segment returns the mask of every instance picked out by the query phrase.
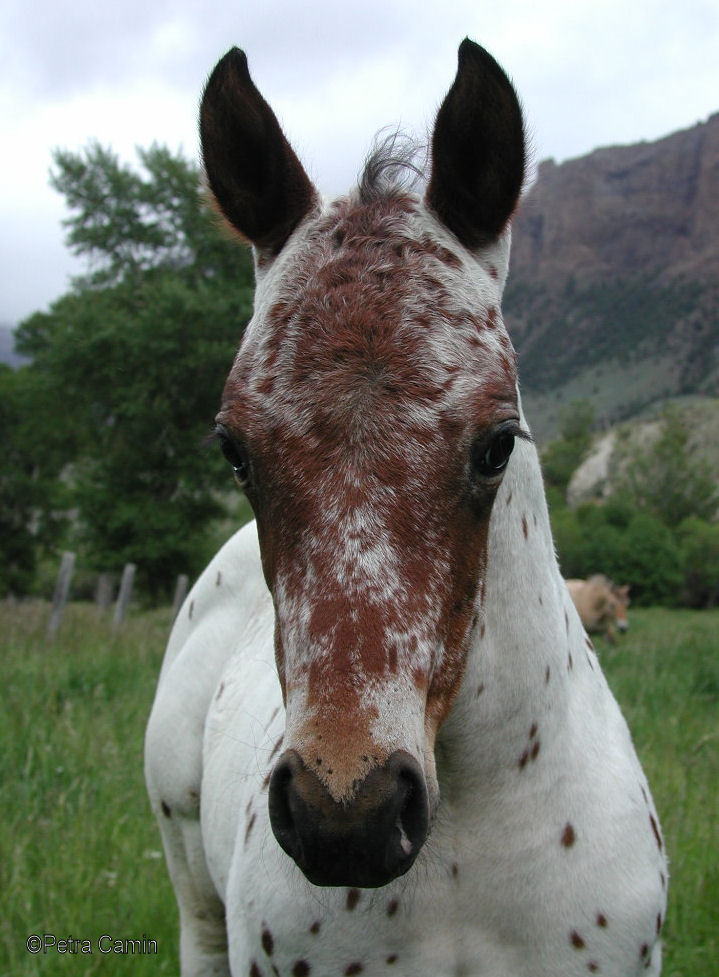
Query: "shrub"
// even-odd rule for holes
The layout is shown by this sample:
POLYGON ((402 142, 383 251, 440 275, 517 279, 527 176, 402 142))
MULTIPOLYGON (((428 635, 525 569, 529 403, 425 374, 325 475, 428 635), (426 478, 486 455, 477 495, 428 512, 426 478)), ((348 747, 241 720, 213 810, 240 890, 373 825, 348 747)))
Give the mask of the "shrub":
POLYGON ((633 602, 644 605, 659 604, 677 605, 680 601, 683 582, 679 549, 669 529, 657 517, 644 513, 639 513, 632 518, 622 536, 622 551, 621 561, 624 572, 624 581, 631 584, 633 602))
POLYGON ((693 517, 682 521, 677 534, 681 550, 681 560, 683 575, 683 601, 691 607, 711 607, 719 604, 719 525, 709 523, 697 518, 693 517))
POLYGON ((624 507, 587 505, 575 510, 559 509, 552 514, 553 530, 563 576, 585 578, 596 573, 603 573, 622 584, 630 583, 633 602, 641 605, 664 604, 674 605, 680 602, 684 577, 680 550, 670 530, 657 518, 645 513, 629 513, 624 507))

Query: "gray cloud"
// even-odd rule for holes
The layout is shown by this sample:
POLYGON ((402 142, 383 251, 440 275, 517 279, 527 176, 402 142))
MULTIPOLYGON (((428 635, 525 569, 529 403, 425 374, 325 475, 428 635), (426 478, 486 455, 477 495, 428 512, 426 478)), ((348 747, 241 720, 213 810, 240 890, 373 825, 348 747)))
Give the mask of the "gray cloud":
POLYGON ((338 4, 336 0, 232 0, 210 7, 202 0, 123 0, 123 4, 83 0, 6 0, 0 7, 0 107, 5 151, 0 156, 0 246, 4 279, 0 297, 0 322, 24 315, 56 296, 73 264, 62 246, 61 203, 46 184, 52 146, 78 149, 95 137, 132 159, 133 147, 157 140, 194 154, 196 106, 204 80, 218 58, 234 43, 246 49, 255 81, 276 110, 297 149, 322 190, 339 193, 352 181, 375 131, 385 125, 400 124, 422 136, 454 74, 457 44, 466 34, 488 47, 511 73, 522 96, 538 157, 568 158, 604 144, 654 138, 692 124, 719 108, 719 7, 714 0, 633 0, 603 0, 602 4, 577 4, 575 0, 504 0, 360 0, 338 4))

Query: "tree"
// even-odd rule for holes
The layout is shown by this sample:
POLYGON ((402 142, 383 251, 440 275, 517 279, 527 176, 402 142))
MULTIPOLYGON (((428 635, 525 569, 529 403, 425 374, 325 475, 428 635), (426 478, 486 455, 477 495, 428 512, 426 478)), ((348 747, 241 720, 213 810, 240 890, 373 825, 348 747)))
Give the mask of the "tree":
POLYGON ((41 379, 54 402, 49 434, 64 445, 65 476, 76 512, 74 538, 98 569, 120 568, 128 559, 137 564, 145 585, 153 594, 169 587, 178 572, 196 572, 208 521, 222 512, 220 489, 228 484, 225 468, 215 452, 202 452, 201 444, 219 404, 223 381, 251 309, 253 289, 250 252, 224 236, 201 205, 199 173, 194 165, 158 146, 138 151, 142 172, 124 166, 110 151, 93 144, 81 155, 57 151, 52 182, 65 196, 70 209, 68 242, 75 252, 86 257, 91 271, 46 312, 33 315, 19 328, 17 348, 34 359, 30 369, 41 379))
POLYGON ((116 154, 96 143, 91 143, 81 155, 58 149, 53 155, 55 167, 50 176, 51 185, 64 196, 71 213, 64 223, 68 230, 67 242, 73 253, 87 258, 90 272, 75 282, 80 288, 101 287, 137 281, 146 271, 160 267, 177 272, 190 279, 219 279, 231 285, 240 270, 247 277, 250 262, 247 251, 232 246, 225 235, 217 230, 214 219, 200 201, 201 180, 199 170, 180 155, 174 155, 165 147, 155 145, 137 151, 143 171, 139 172, 120 162, 116 154))
POLYGON ((575 400, 561 413, 560 437, 549 443, 542 453, 542 464, 545 480, 549 488, 557 490, 564 497, 572 475, 586 455, 591 445, 594 420, 594 408, 588 400, 575 400))
POLYGON ((45 548, 54 544, 59 537, 63 524, 61 512, 66 503, 62 484, 59 478, 60 460, 57 441, 45 442, 36 419, 50 403, 41 378, 26 366, 15 371, 0 363, 0 451, 3 459, 0 475, 0 595, 26 593, 31 586, 36 572, 38 560, 45 548))

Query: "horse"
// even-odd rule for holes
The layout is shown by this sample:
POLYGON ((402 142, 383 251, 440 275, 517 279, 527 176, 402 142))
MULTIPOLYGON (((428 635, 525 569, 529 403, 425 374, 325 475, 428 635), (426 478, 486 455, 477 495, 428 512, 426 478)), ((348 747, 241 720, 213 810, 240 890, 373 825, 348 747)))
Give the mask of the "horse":
POLYGON ((627 610, 630 602, 628 585, 618 585, 602 574, 595 574, 586 580, 578 579, 567 579, 566 584, 584 626, 588 633, 598 633, 603 635, 612 643, 616 643, 616 631, 623 633, 629 629, 627 610))
POLYGON ((256 517, 225 544, 191 590, 171 632, 146 733, 145 776, 179 907, 181 969, 184 977, 328 977, 363 974, 375 977, 536 977, 659 974, 667 884, 665 849, 657 813, 628 730, 558 570, 537 453, 522 411, 514 352, 499 307, 508 269, 511 223, 525 177, 524 121, 515 90, 501 67, 485 49, 466 38, 459 48, 457 73, 436 115, 424 180, 398 140, 376 142, 354 190, 332 202, 321 198, 251 77, 245 54, 235 47, 214 67, 199 110, 207 189, 228 226, 253 247, 256 275, 255 307, 225 385, 213 433, 256 517))

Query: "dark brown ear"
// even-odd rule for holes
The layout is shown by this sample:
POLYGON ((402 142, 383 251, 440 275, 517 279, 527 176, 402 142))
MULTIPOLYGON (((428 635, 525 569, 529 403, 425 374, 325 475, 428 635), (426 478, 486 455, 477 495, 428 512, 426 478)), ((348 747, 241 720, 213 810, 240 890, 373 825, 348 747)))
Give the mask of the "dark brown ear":
POLYGON ((459 47, 457 76, 438 113, 433 134, 431 174, 425 200, 441 220, 467 248, 475 250, 496 240, 514 211, 523 184, 525 161, 525 145, 522 113, 515 91, 505 73, 489 53, 467 38, 459 47))
POLYGON ((220 210, 232 226, 257 247, 272 256, 278 254, 295 227, 312 208, 317 198, 316 191, 284 135, 272 110, 251 80, 245 53, 234 47, 217 64, 206 85, 200 109, 200 131, 203 159, 209 185, 220 210))

